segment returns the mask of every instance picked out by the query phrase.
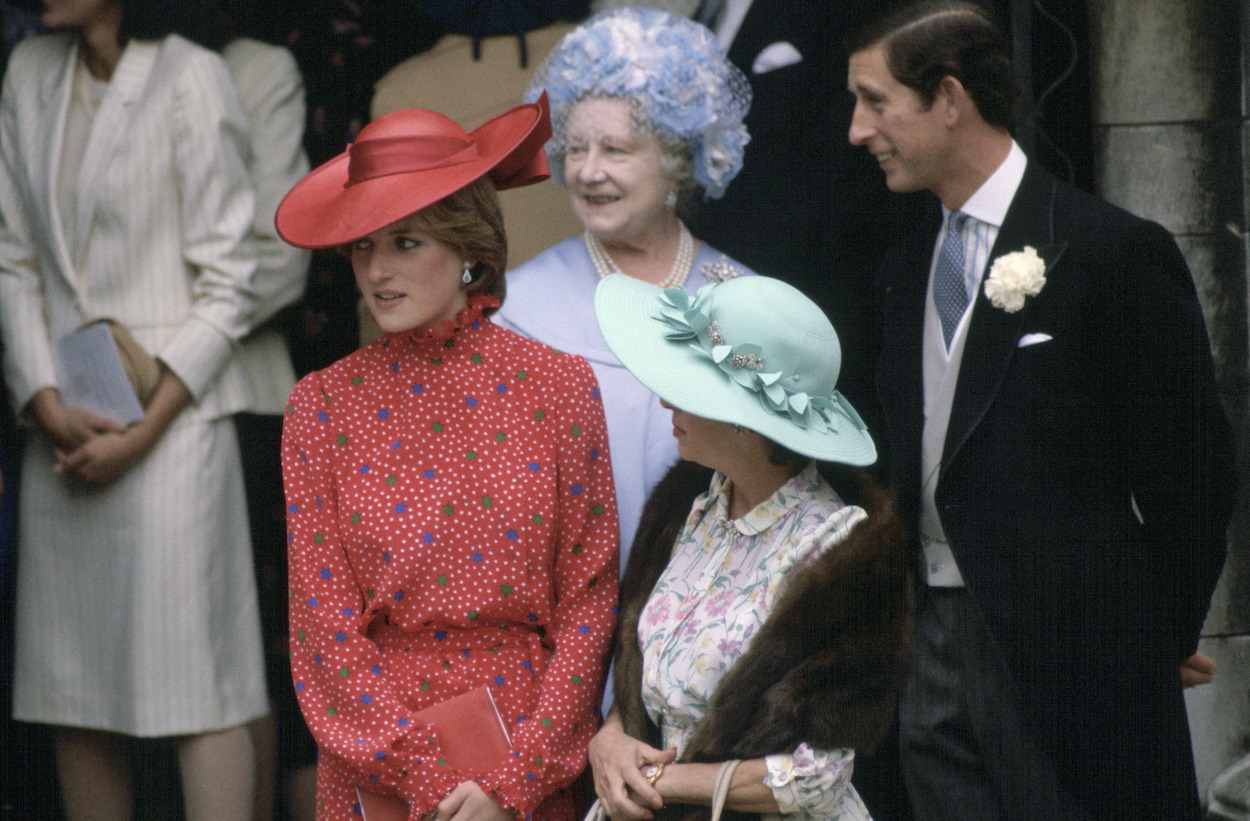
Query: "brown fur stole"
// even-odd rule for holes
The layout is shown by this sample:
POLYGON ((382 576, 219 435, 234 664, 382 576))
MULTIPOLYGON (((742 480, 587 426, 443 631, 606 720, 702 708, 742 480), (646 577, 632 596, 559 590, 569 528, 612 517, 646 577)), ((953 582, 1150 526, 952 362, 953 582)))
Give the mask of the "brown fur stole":
MULTIPOLYGON (((821 465, 822 471, 844 501, 864 507, 870 515, 841 543, 795 577, 746 652, 723 679, 681 760, 703 762, 756 758, 793 749, 801 741, 819 749, 851 748, 869 753, 890 727, 910 637, 912 613, 906 534, 890 495, 863 472, 841 466, 821 465)), ((659 729, 649 720, 641 701, 642 658, 636 635, 641 611, 670 557, 675 538, 686 522, 694 498, 708 488, 711 470, 680 461, 653 491, 645 509, 622 583, 616 654, 615 700, 628 734, 659 747, 659 729)))

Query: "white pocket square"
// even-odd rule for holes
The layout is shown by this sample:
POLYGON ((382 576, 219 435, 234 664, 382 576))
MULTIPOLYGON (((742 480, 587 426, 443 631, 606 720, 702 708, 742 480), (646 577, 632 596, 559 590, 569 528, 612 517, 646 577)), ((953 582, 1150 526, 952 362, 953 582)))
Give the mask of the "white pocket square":
POLYGON ((1021 348, 1049 341, 1053 338, 1051 335, 1043 333, 1031 333, 1021 337, 1018 342, 1017 347, 1021 348))
POLYGON ((762 74, 779 68, 798 63, 802 60, 802 55, 790 42, 780 41, 771 44, 761 51, 754 60, 752 70, 754 74, 762 74))

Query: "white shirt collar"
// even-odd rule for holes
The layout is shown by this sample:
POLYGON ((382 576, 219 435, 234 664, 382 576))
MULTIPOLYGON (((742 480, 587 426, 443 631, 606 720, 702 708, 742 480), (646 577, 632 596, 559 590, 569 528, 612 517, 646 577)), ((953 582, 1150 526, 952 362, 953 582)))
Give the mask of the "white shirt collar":
POLYGON ((1022 180, 1027 163, 1027 157, 1013 138, 1007 157, 982 185, 964 204, 959 210, 980 221, 996 227, 1001 227, 1009 207, 1022 180))

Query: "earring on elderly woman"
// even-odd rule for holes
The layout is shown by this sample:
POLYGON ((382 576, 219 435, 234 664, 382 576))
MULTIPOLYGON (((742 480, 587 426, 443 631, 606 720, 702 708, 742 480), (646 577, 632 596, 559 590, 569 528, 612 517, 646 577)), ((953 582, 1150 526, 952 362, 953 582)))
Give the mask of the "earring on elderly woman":
POLYGON ((462 282, 467 285, 473 283, 473 276, 471 272, 472 264, 469 260, 464 260, 464 269, 461 278, 462 282))

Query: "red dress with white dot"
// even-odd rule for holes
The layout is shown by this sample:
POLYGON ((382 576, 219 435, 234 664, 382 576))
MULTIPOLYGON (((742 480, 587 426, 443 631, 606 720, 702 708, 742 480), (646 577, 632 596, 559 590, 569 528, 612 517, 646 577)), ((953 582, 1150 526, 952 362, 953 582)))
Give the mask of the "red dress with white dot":
POLYGON ((410 817, 417 820, 461 782, 472 779, 507 810, 536 819, 572 819, 572 798, 563 791, 584 767, 587 744, 598 725, 597 706, 615 618, 618 568, 618 534, 606 431, 597 384, 587 363, 491 324, 481 312, 494 298, 476 295, 455 320, 424 336, 390 334, 300 381, 290 396, 283 436, 283 463, 288 510, 292 672, 300 704, 319 747, 318 819, 358 819, 354 787, 397 793, 410 804, 410 817), (483 684, 490 686, 512 737, 514 756, 490 773, 462 774, 445 765, 436 735, 413 712, 483 684))

